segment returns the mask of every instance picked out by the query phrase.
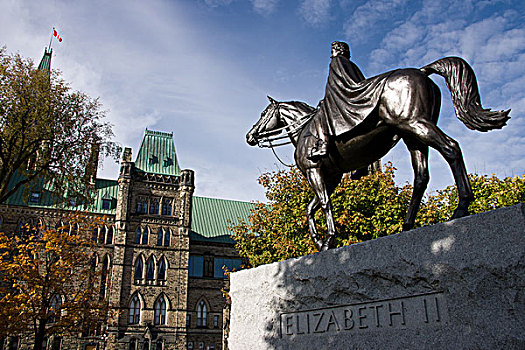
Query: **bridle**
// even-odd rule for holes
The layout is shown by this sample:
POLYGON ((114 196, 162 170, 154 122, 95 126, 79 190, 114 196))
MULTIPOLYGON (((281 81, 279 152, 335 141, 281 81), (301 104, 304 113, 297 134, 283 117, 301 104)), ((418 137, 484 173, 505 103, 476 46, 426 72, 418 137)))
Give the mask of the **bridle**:
MULTIPOLYGON (((302 129, 313 117, 315 113, 308 113, 307 115, 294 121, 290 124, 272 130, 259 133, 255 139, 257 141, 257 145, 261 148, 271 148, 274 155, 279 161, 283 165, 290 168, 294 166, 293 164, 287 164, 282 161, 275 151, 275 147, 291 144, 292 143, 291 138, 298 135, 302 129), (286 141, 280 141, 287 138, 289 139, 286 141)), ((280 104, 276 102, 277 106, 272 113, 272 117, 276 113, 280 114, 280 104)), ((269 117, 265 124, 267 124, 271 117, 269 117)))
MULTIPOLYGON (((291 124, 272 130, 259 133, 256 138, 257 144, 260 148, 272 148, 280 146, 287 145, 292 143, 291 138, 298 135, 306 123, 308 123, 313 117, 314 113, 310 113, 306 115, 306 116, 296 120, 291 124), (279 141, 288 138, 290 139, 286 141, 279 141), (285 133, 283 134, 283 130, 285 133), (277 141, 277 143, 273 143, 277 141)), ((276 113, 280 114, 280 104, 278 102, 277 106, 272 113, 272 115, 276 113)))

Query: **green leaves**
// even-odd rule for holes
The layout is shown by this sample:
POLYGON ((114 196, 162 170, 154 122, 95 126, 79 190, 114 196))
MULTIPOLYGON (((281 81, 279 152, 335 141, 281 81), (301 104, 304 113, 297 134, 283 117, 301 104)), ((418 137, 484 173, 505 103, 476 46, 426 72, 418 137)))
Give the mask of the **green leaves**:
MULTIPOLYGON (((306 216, 306 208, 313 195, 307 181, 295 167, 290 170, 266 173, 259 178, 259 182, 266 190, 268 204, 258 204, 249 217, 249 222, 243 222, 231 228, 240 255, 249 260, 251 266, 257 266, 317 252, 310 238, 306 216)), ((349 176, 345 176, 331 197, 338 235, 336 241, 337 247, 356 243, 401 232, 404 219, 412 193, 412 185, 398 186, 394 181, 396 169, 390 163, 385 165, 384 170, 358 180, 351 180, 349 176)), ((525 176, 500 179, 494 176, 471 174, 469 176, 476 199, 469 207, 470 213, 478 213, 523 202, 525 202, 525 176)), ((454 185, 425 196, 416 220, 416 227, 428 225, 449 220, 457 204, 457 190, 454 185)), ((326 235, 326 227, 324 215, 319 210, 315 217, 320 235, 326 235)))

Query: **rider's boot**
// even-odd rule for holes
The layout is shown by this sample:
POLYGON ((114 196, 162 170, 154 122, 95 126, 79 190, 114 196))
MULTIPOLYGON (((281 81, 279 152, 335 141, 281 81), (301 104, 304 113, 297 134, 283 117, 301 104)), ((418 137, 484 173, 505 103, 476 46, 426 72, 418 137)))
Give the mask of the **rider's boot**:
POLYGON ((320 137, 316 140, 315 145, 311 148, 307 157, 309 159, 313 161, 317 161, 322 158, 327 156, 328 150, 328 137, 325 133, 320 133, 319 135, 320 137))

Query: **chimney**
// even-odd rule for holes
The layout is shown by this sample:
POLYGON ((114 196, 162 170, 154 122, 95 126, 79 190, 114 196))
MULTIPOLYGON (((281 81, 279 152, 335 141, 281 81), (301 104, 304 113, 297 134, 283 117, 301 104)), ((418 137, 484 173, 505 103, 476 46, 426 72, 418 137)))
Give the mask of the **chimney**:
POLYGON ((97 142, 93 142, 91 145, 91 152, 89 160, 86 169, 85 173, 85 177, 86 177, 92 185, 93 183, 94 185, 97 174, 99 159, 100 146, 97 142))

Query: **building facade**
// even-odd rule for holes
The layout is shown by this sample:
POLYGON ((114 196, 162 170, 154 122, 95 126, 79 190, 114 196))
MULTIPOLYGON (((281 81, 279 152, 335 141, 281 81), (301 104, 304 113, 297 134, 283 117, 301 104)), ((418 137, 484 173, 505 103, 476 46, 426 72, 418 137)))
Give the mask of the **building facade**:
MULTIPOLYGON (((99 289, 117 310, 98 335, 67 338, 56 337, 48 340, 46 348, 50 350, 71 349, 159 350, 168 349, 201 349, 214 350, 223 348, 224 309, 227 304, 222 292, 228 289, 228 281, 223 268, 230 270, 241 268, 241 260, 234 248, 234 241, 229 237, 228 225, 248 216, 253 204, 243 202, 194 196, 195 183, 193 170, 180 170, 171 133, 146 130, 134 162, 131 148, 124 149, 117 180, 95 179, 95 200, 92 208, 85 212, 85 216, 101 217, 105 225, 92 234, 101 246, 96 253, 97 267, 103 271, 99 289)), ((43 191, 20 192, 0 206, 1 230, 16 230, 24 224, 56 225, 66 212, 49 204, 43 191)), ((9 338, 0 341, 0 348, 16 349, 30 347, 30 339, 9 338)))

